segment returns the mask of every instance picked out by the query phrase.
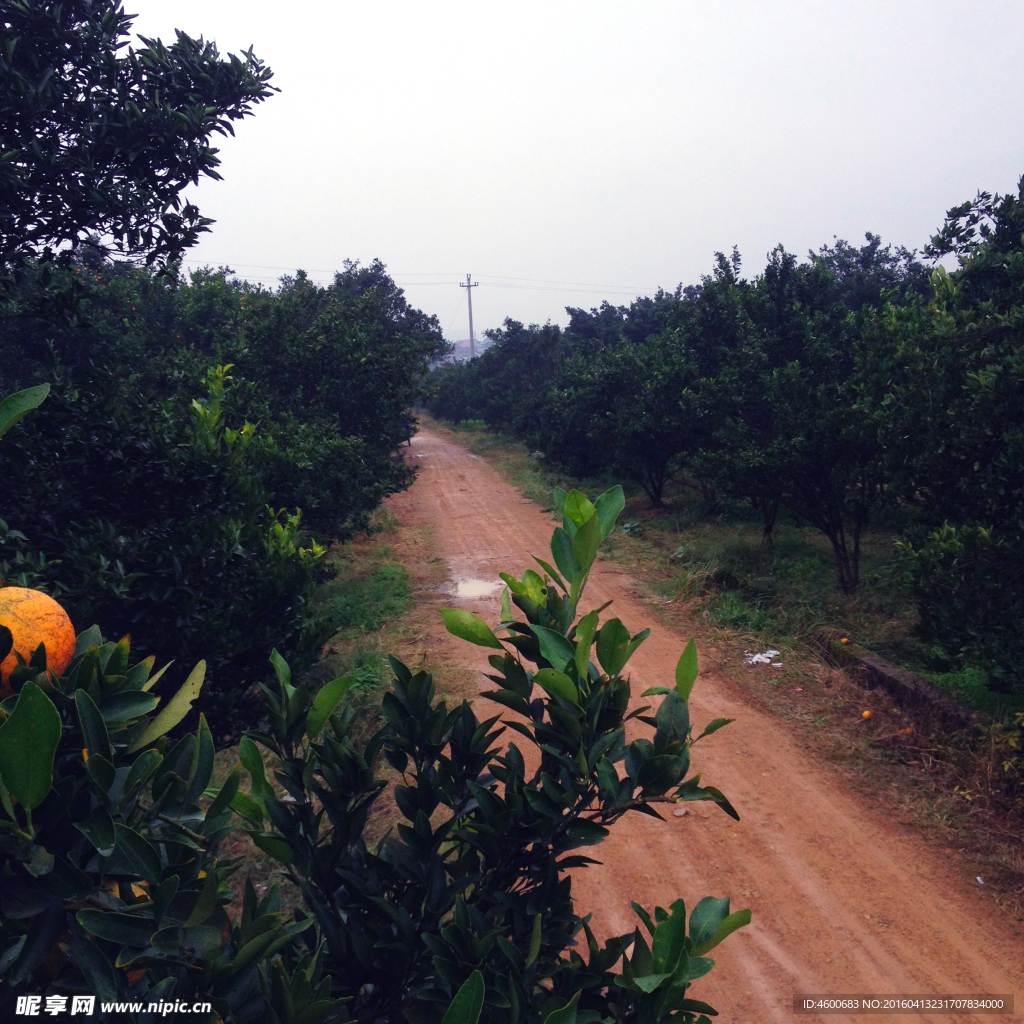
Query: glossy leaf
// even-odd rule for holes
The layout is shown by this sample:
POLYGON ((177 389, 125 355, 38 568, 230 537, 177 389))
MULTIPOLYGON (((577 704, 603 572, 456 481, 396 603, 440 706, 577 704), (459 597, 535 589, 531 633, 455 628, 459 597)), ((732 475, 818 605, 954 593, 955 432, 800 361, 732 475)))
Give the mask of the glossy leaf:
POLYGON ((503 650, 502 644, 494 635, 491 629, 477 616, 463 609, 443 609, 441 613, 443 622, 448 632, 462 639, 479 646, 503 650))
POLYGON ((0 402, 0 438, 14 425, 30 412, 39 407, 50 392, 50 384, 43 384, 14 393, 0 402))
POLYGON ((327 721, 357 681, 357 677, 353 673, 337 678, 327 683, 316 693, 307 716, 306 725, 306 735, 311 739, 317 736, 323 728, 327 721))
POLYGON ((566 1005, 549 1013, 545 1019, 543 1024, 575 1024, 577 1015, 577 1004, 582 993, 577 990, 566 1005))
POLYGON ((576 635, 574 660, 578 675, 581 680, 586 679, 589 665, 591 648, 595 637, 599 619, 598 611, 593 610, 581 619, 576 628, 576 635))
POLYGON ((75 823, 75 827, 86 836, 101 856, 110 856, 114 849, 116 841, 116 834, 113 820, 108 812, 102 807, 96 807, 87 818, 75 823))
POLYGON ((533 625, 532 629, 539 642, 541 656, 562 673, 575 658, 575 649, 572 643, 560 633, 555 630, 538 625, 533 625))
POLYGON ((97 755, 111 759, 111 751, 108 732, 99 708, 85 689, 78 689, 75 694, 76 707, 78 714, 80 727, 90 756, 97 755))
POLYGON ((150 744, 176 726, 190 712, 193 702, 198 698, 205 677, 206 661, 199 661, 182 686, 161 711, 150 723, 146 729, 129 747, 128 752, 132 753, 150 744))
POLYGON ((691 638, 679 659, 675 670, 676 690, 684 701, 688 701, 698 674, 698 663, 695 639, 691 638))
POLYGON ((578 706, 579 696, 576 685, 570 678, 563 673, 551 668, 539 670, 534 675, 534 681, 544 689, 578 706))
POLYGON ((485 993, 485 986, 483 976, 479 970, 474 970, 458 990, 443 1018, 441 1024, 477 1024, 482 1010, 485 993))
POLYGON ((49 793, 52 785, 54 759, 62 731, 60 715, 50 698, 34 683, 26 682, 21 691, 14 711, 0 728, 0 775, 7 789, 27 811, 39 806, 49 793))
POLYGON ((624 491, 621 485, 615 485, 600 495, 594 502, 594 506, 601 524, 601 541, 605 540, 611 533, 619 516, 625 507, 624 491))

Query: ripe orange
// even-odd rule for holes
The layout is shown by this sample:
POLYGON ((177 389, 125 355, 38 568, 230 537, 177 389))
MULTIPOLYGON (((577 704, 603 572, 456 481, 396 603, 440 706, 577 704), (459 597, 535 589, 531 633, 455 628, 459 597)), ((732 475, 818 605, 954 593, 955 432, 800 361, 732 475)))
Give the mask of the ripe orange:
POLYGON ((68 615, 58 602, 40 591, 18 587, 0 587, 0 624, 12 631, 13 649, 0 664, 0 699, 12 695, 9 681, 11 673, 18 663, 14 652, 20 653, 27 662, 41 642, 45 645, 48 667, 59 676, 65 671, 73 658, 76 640, 74 628, 68 615))

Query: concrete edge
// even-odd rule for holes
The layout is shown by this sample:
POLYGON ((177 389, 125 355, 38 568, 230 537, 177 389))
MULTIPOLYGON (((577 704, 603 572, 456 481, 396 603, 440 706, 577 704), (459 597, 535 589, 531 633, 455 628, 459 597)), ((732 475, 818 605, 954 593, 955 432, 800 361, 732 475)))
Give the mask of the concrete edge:
POLYGON ((966 725, 977 719, 974 712, 957 704, 949 695, 930 682, 866 649, 852 642, 844 644, 840 635, 820 632, 810 637, 811 644, 828 664, 841 668, 868 689, 883 688, 903 707, 929 709, 950 726, 966 725))

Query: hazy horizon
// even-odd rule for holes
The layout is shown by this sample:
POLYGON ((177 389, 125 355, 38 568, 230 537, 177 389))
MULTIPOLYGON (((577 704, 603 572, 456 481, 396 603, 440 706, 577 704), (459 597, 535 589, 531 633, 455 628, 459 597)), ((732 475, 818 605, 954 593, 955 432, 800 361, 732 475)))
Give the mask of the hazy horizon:
POLYGON ((268 2, 135 0, 135 33, 172 40, 175 28, 216 41, 223 54, 250 47, 273 69, 280 92, 221 143, 223 182, 204 181, 190 193, 214 228, 188 255, 185 267, 229 265, 241 277, 271 285, 300 268, 324 282, 347 260, 383 261, 412 304, 437 315, 448 339, 468 338, 465 277, 471 272, 476 336, 506 319, 566 324, 565 307, 628 303, 637 295, 696 282, 713 267, 714 253, 739 247, 746 276, 756 275, 777 243, 802 257, 839 237, 859 246, 868 230, 895 244, 919 249, 939 227, 946 210, 983 190, 1009 192, 1024 172, 1024 141, 1012 118, 1024 105, 1024 78, 1017 67, 1024 40, 1024 7, 997 1, 970 9, 948 2, 852 3, 837 7, 788 2, 713 4, 570 2, 484 9, 467 3, 362 5, 316 1, 287 16, 268 2))

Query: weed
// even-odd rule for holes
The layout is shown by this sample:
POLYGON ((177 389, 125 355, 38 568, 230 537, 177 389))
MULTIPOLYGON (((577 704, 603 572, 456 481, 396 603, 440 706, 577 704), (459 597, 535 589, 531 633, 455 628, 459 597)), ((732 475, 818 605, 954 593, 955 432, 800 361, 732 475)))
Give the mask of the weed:
POLYGON ((921 670, 920 674, 940 688, 952 694, 958 703, 990 715, 999 720, 1008 720, 1017 713, 1024 712, 1024 694, 1011 694, 996 692, 988 688, 989 679, 987 674, 980 669, 968 667, 961 671, 941 673, 921 670))

